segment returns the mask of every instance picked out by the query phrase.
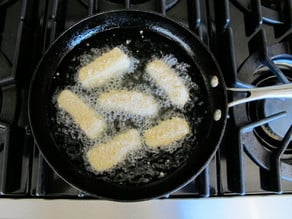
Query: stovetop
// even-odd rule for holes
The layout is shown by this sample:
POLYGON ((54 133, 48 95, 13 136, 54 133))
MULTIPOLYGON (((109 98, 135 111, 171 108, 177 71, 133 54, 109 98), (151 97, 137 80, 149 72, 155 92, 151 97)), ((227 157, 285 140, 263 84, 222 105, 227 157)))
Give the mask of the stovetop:
MULTIPOLYGON (((32 137, 27 114, 27 101, 29 82, 35 67, 44 52, 59 34, 82 19, 102 11, 130 8, 155 11, 173 19, 190 29, 212 50, 220 65, 228 87, 259 87, 292 82, 292 0, 258 0, 252 1, 232 0, 158 0, 50 0, 43 1, 31 0, 0 0, 0 98, 1 102, 0 117, 0 197, 64 198, 81 199, 91 198, 91 196, 75 189, 60 178, 48 165, 39 152, 32 137)), ((188 185, 164 198, 184 198, 275 194, 292 193, 292 128, 292 100, 279 98, 259 101, 234 107, 229 110, 227 129, 224 138, 216 155, 202 173, 188 185)), ((229 93, 230 100, 247 95, 229 93)))

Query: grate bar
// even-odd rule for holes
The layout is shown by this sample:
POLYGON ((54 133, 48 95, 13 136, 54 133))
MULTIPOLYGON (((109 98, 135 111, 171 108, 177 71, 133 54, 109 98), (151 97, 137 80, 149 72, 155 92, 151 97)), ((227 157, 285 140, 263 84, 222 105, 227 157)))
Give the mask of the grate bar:
POLYGON ((271 161, 271 167, 269 170, 263 169, 261 169, 261 184, 262 188, 269 191, 273 191, 278 193, 282 193, 283 192, 281 180, 281 159, 284 153, 292 139, 292 124, 283 139, 282 144, 277 153, 272 156, 271 161))

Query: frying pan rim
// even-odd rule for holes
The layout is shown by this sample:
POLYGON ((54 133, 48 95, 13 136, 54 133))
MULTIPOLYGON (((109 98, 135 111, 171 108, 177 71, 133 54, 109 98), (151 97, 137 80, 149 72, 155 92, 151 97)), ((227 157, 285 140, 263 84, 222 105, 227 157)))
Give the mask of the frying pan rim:
MULTIPOLYGON (((143 196, 143 198, 137 199, 124 199, 124 200, 113 198, 106 197, 95 194, 89 193, 92 195, 97 197, 101 197, 105 198, 109 200, 128 201, 140 201, 147 200, 151 198, 155 198, 162 197, 175 191, 179 189, 190 182, 204 170, 206 166, 214 156, 219 147, 221 141, 224 133, 227 121, 227 113, 228 109, 227 104, 227 95, 226 86, 221 71, 220 67, 217 62, 215 57, 209 48, 193 33, 184 25, 168 17, 164 16, 157 12, 143 10, 133 9, 123 9, 121 10, 114 10, 98 13, 89 17, 84 18, 70 27, 59 35, 48 48, 42 56, 37 65, 33 74, 29 88, 28 103, 28 111, 29 123, 32 130, 32 134, 37 145, 45 160, 56 173, 63 179, 71 185, 76 188, 80 189, 80 187, 76 186, 71 182, 63 177, 62 171, 59 172, 59 168, 55 168, 43 153, 42 147, 39 146, 39 141, 37 136, 33 127, 32 117, 34 117, 37 115, 32 115, 31 110, 32 106, 32 95, 34 83, 37 76, 41 65, 53 46, 62 38, 72 29, 76 26, 80 25, 93 18, 99 16, 106 14, 119 13, 126 12, 124 13, 132 12, 136 12, 144 14, 149 14, 161 17, 167 22, 174 23, 174 25, 180 26, 182 28, 198 41, 199 41, 201 46, 205 49, 205 51, 210 57, 213 63, 218 71, 217 73, 220 77, 220 81, 223 88, 222 90, 222 94, 225 100, 224 105, 222 110, 224 113, 222 116, 223 122, 222 129, 220 132, 219 140, 216 145, 213 145, 212 148, 213 152, 209 155, 209 159, 205 160, 204 165, 190 178, 173 189, 165 193, 154 196, 143 196)), ((77 44, 68 51, 69 52, 74 48, 80 44, 77 44)), ((69 53, 64 53, 64 58, 67 54, 69 53)), ((62 59, 58 61, 62 62, 62 59)), ((89 38, 93 36, 87 37, 89 38)))

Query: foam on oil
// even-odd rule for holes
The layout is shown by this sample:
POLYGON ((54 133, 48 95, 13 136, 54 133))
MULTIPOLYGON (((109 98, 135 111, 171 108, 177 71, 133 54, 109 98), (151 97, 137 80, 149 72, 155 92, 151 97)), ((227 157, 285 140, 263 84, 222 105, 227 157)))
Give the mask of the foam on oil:
POLYGON ((126 47, 134 43, 132 39, 127 39, 123 44, 117 45, 131 58, 131 67, 128 73, 116 78, 112 79, 103 86, 89 90, 84 89, 77 80, 78 69, 81 67, 90 63, 97 57, 113 48, 109 45, 101 48, 93 48, 74 59, 78 59, 79 65, 75 67, 74 83, 56 89, 53 96, 52 101, 56 109, 56 113, 52 118, 53 123, 57 124, 54 136, 62 136, 63 145, 61 147, 71 159, 76 159, 82 157, 84 168, 101 179, 122 184, 126 183, 133 184, 147 183, 162 178, 166 176, 185 162, 193 148, 194 143, 196 140, 196 129, 200 124, 202 117, 194 115, 194 108, 198 106, 201 101, 197 96, 199 90, 199 86, 191 80, 189 73, 189 65, 183 62, 179 62, 174 54, 163 54, 160 50, 159 54, 153 55, 149 58, 136 58, 134 54, 139 54, 139 49, 133 51, 126 47), (126 159, 108 171, 98 172, 92 169, 86 157, 86 152, 95 145, 105 143, 110 140, 114 136, 131 128, 138 129, 142 138, 144 131, 174 116, 185 118, 191 128, 191 132, 182 140, 176 142, 163 149, 149 149, 144 142, 141 150, 129 153, 126 159), (107 126, 101 137, 94 140, 89 140, 67 113, 58 108, 56 101, 58 95, 62 89, 69 89, 76 94, 87 104, 88 104, 106 120, 107 126), (97 99, 100 94, 114 89, 115 90, 135 90, 153 96, 158 103, 160 108, 157 116, 147 117, 132 115, 126 112, 110 111, 105 111, 98 104, 97 99), (182 110, 172 105, 162 89, 157 86, 144 70, 148 62, 157 58, 161 59, 178 74, 188 89, 191 97, 182 110))

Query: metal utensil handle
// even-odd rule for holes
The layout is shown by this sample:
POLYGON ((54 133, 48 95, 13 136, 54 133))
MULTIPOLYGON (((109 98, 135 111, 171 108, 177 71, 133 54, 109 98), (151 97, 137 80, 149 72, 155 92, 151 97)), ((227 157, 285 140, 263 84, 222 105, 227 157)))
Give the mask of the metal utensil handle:
POLYGON ((288 84, 278 85, 265 87, 253 88, 227 88, 228 91, 237 92, 246 92, 250 94, 248 97, 233 101, 228 104, 228 107, 232 107, 243 103, 251 102, 257 100, 272 98, 292 98, 292 82, 288 84))

